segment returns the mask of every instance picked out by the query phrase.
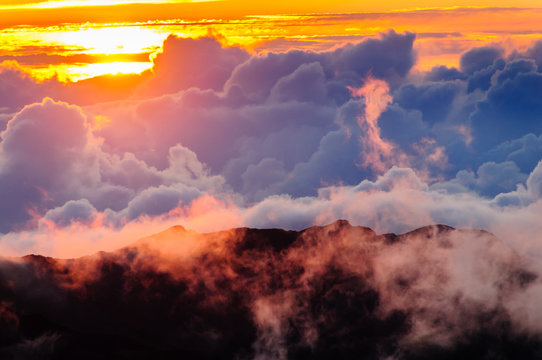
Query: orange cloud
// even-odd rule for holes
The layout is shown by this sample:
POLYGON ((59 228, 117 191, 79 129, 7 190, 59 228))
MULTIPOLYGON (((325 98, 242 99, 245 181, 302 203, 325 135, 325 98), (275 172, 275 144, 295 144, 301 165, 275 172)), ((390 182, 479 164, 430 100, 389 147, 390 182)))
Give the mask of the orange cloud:
POLYGON ((361 155, 362 159, 362 166, 370 168, 381 173, 390 167, 391 163, 397 163, 401 161, 394 154, 394 145, 390 142, 382 138, 377 121, 382 113, 393 99, 389 93, 389 88, 387 83, 381 80, 369 78, 361 88, 357 89, 349 88, 353 95, 357 97, 364 97, 364 103, 365 105, 364 114, 358 117, 358 124, 362 130, 363 135, 360 140, 364 151, 361 155))

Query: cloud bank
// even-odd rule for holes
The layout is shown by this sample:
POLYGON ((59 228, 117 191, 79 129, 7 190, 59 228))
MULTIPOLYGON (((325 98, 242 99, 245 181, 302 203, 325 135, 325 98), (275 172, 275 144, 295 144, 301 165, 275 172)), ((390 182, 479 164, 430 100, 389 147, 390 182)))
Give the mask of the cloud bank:
POLYGON ((186 39, 170 36, 154 59, 153 70, 138 76, 121 77, 117 88, 103 93, 112 79, 100 78, 65 85, 54 80, 36 82, 11 62, 1 65, 0 132, 0 246, 4 254, 21 255, 32 252, 69 257, 122 246, 132 239, 177 223, 205 232, 236 226, 275 227, 299 229, 344 218, 354 223, 371 227, 380 233, 402 232, 433 223, 490 230, 518 252, 539 251, 536 239, 541 227, 536 219, 541 210, 542 103, 538 94, 542 86, 540 43, 533 43, 528 50, 507 51, 495 46, 474 47, 462 55, 459 69, 440 66, 424 73, 411 71, 417 60, 414 34, 389 31, 379 37, 325 51, 298 50, 252 55, 237 47, 224 47, 214 38, 186 39))

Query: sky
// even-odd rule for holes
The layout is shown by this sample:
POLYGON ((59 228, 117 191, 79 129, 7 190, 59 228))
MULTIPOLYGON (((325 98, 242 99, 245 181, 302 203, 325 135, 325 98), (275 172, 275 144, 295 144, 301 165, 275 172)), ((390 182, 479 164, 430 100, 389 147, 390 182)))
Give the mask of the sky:
POLYGON ((70 258, 113 249, 176 224, 204 232, 240 226, 298 229, 345 219, 356 225, 369 226, 378 233, 403 232, 434 223, 491 231, 515 252, 541 257, 542 171, 542 8, 534 1, 391 1, 378 3, 354 1, 271 2, 219 1, 0 1, 0 252, 8 257, 34 253, 70 258))

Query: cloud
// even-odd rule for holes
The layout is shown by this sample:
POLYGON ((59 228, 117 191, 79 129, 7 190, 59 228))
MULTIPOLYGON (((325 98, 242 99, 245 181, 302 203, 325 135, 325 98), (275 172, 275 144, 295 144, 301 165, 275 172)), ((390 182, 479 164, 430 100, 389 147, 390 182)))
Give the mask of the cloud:
POLYGON ((406 76, 408 72, 414 64, 414 56, 412 47, 415 35, 411 33, 399 34, 392 31, 383 34, 379 39, 367 39, 356 44, 344 46, 334 51, 317 53, 305 51, 289 51, 285 53, 271 53, 264 56, 254 57, 235 69, 226 85, 226 90, 236 85, 240 87, 244 93, 256 101, 261 100, 269 95, 270 91, 279 79, 293 73, 301 65, 319 62, 325 74, 327 79, 334 77, 336 82, 351 86, 360 86, 360 79, 366 78, 370 74, 376 78, 383 79, 394 84, 406 76))
POLYGON ((517 57, 523 58, 532 59, 535 61, 538 66, 538 71, 542 71, 542 42, 540 41, 536 41, 524 54, 516 52, 516 53, 512 55, 512 58, 517 57))
POLYGON ((172 93, 192 87, 203 89, 221 90, 225 82, 229 77, 233 69, 238 65, 247 60, 249 56, 247 52, 237 47, 224 48, 215 38, 207 37, 197 39, 185 38, 169 35, 163 43, 163 50, 155 55, 153 59, 153 71, 154 75, 141 91, 146 94, 160 94, 172 93))
MULTIPOLYGON (((93 240, 98 236, 111 242, 107 248, 114 248, 126 243, 130 234, 137 234, 141 229, 156 230, 179 223, 187 227, 207 231, 212 231, 235 226, 247 226, 260 228, 277 227, 292 229, 300 229, 315 224, 325 224, 337 218, 347 219, 353 223, 367 225, 380 233, 409 231, 417 227, 438 223, 458 227, 480 228, 492 231, 512 248, 523 253, 528 251, 541 252, 533 236, 541 229, 536 214, 540 209, 540 164, 526 180, 526 186, 513 191, 500 193, 493 198, 480 197, 471 189, 492 178, 483 174, 489 170, 479 171, 479 177, 465 180, 463 175, 448 184, 438 186, 428 184, 421 180, 411 168, 393 168, 374 181, 364 180, 354 186, 333 186, 321 188, 317 196, 295 198, 287 195, 270 196, 249 206, 244 206, 235 199, 221 201, 185 187, 162 187, 143 191, 124 211, 96 213, 85 202, 81 202, 93 223, 83 217, 76 221, 77 213, 70 214, 67 221, 65 212, 69 205, 47 213, 46 220, 59 219, 58 223, 39 222, 36 229, 5 235, 2 242, 4 253, 20 254, 33 249, 43 252, 49 239, 58 239, 59 244, 72 243, 74 248, 60 246, 54 251, 62 251, 65 257, 71 251, 88 251, 89 247, 97 251, 104 243, 93 240), (74 234, 79 234, 77 242, 72 241, 74 234), (132 225, 129 221, 130 217, 138 220, 132 225), (146 216, 140 217, 142 207, 146 216), (187 202, 181 196, 190 196, 187 202), (9 246, 22 246, 18 250, 9 246), (163 197, 168 201, 157 201, 163 197), (42 238, 44 243, 35 240, 42 238)), ((511 164, 490 164, 494 172, 501 171, 511 164)))
POLYGON ((358 124, 363 135, 360 139, 362 143, 361 166, 370 168, 380 173, 388 169, 391 163, 399 163, 403 161, 400 154, 394 153, 395 146, 381 137, 380 128, 377 123, 380 116, 392 100, 387 83, 381 80, 372 79, 368 79, 362 88, 356 89, 351 89, 354 96, 360 97, 364 97, 364 103, 365 107, 363 116, 358 117, 358 124))
POLYGON ((471 118, 475 146, 482 150, 498 145, 507 140, 514 140, 530 132, 538 135, 541 131, 538 120, 540 116, 541 106, 539 99, 535 95, 535 91, 542 86, 542 74, 534 72, 527 73, 517 73, 515 77, 504 81, 489 89, 486 100, 478 103, 476 111, 472 113, 471 118))
MULTIPOLYGON (((332 51, 318 53, 299 51, 254 56, 234 69, 222 92, 193 89, 181 92, 176 95, 138 102, 133 110, 119 112, 119 105, 107 105, 90 109, 95 114, 106 114, 111 120, 99 133, 105 140, 107 146, 119 152, 132 152, 140 159, 159 168, 167 166, 166 158, 168 149, 179 142, 196 152, 201 160, 215 173, 223 173, 229 185, 236 190, 255 189, 254 185, 246 184, 248 177, 241 177, 249 168, 268 158, 282 163, 286 173, 295 172, 298 164, 309 162, 326 136, 331 139, 341 126, 335 120, 340 107, 351 99, 347 85, 361 83, 359 76, 374 72, 393 82, 405 76, 412 63, 400 61, 394 57, 411 59, 414 35, 390 32, 382 35, 380 39, 372 39, 332 51), (384 61, 376 61, 375 52, 380 56, 394 58, 384 61), (293 139, 303 137, 304 141, 284 141, 285 137, 293 139)), ((359 169, 352 173, 346 168, 340 175, 309 179, 307 189, 301 189, 302 184, 299 179, 293 179, 300 185, 273 183, 259 195, 291 190, 296 195, 314 193, 321 182, 338 181, 346 174, 350 179, 359 179, 359 169)), ((353 149, 346 152, 344 161, 355 162, 360 149, 353 149)), ((315 177, 324 172, 330 174, 329 169, 313 169, 315 177)))
POLYGON ((184 186, 170 187, 161 186, 157 188, 148 188, 144 190, 130 201, 125 209, 127 218, 129 221, 137 218, 143 214, 152 216, 166 213, 178 207, 181 204, 188 203, 204 194, 196 188, 192 188, 184 186))
POLYGON ((520 170, 514 162, 507 161, 501 163, 489 162, 482 164, 478 169, 475 175, 472 171, 462 170, 457 173, 455 178, 447 182, 434 184, 434 188, 445 189, 450 193, 473 191, 483 196, 492 197, 502 193, 514 192, 519 184, 524 184, 527 179, 527 175, 520 172, 520 170))
POLYGON ((95 136, 88 119, 79 107, 46 99, 42 102, 25 107, 10 120, 5 131, 1 133, 0 182, 0 191, 4 200, 0 206, 3 216, 0 222, 0 231, 5 233, 24 226, 44 215, 46 219, 65 225, 76 219, 84 221, 96 211, 112 210, 117 211, 124 209, 130 219, 145 214, 157 214, 158 205, 165 213, 182 201, 189 202, 202 192, 218 190, 225 184, 221 176, 211 175, 193 152, 179 144, 169 148, 168 167, 159 170, 136 158, 133 154, 113 155, 104 151, 101 139, 95 136), (157 200, 173 194, 177 197, 168 208, 161 200, 157 205, 157 200), (166 188, 169 193, 160 195, 166 188))
POLYGON ((50 99, 31 104, 10 116, 2 137, 0 180, 3 198, 1 228, 4 246, 14 252, 32 248, 52 250, 42 242, 51 231, 64 241, 77 232, 90 231, 82 249, 98 249, 91 241, 100 236, 112 236, 111 244, 121 244, 136 227, 154 229, 180 221, 210 231, 236 225, 302 227, 329 222, 341 217, 385 231, 404 231, 435 222, 494 230, 499 236, 508 235, 491 218, 514 225, 522 215, 532 230, 530 212, 537 209, 535 170, 542 154, 536 119, 539 115, 536 91, 539 72, 529 51, 505 58, 501 50, 493 47, 476 48, 464 54, 460 69, 440 67, 421 74, 409 74, 415 60, 414 34, 389 32, 375 38, 321 52, 298 50, 252 56, 235 47, 223 47, 214 38, 184 39, 171 36, 155 59, 154 72, 136 81, 133 91, 149 91, 124 100, 78 106, 50 99), (513 209, 511 220, 506 220, 503 209, 513 209), (187 70, 201 63, 198 74, 187 70), (349 89, 366 89, 354 96, 349 89))
POLYGON ((433 67, 430 71, 425 74, 425 80, 430 81, 443 81, 462 80, 466 79, 467 75, 455 68, 449 68, 443 65, 433 67))
POLYGON ((270 92, 269 100, 282 102, 287 101, 297 101, 301 102, 308 101, 312 101, 319 105, 325 102, 327 94, 325 74, 321 64, 318 61, 313 63, 305 64, 300 65, 294 72, 278 80, 270 92))
POLYGON ((243 181, 243 193, 253 193, 256 199, 263 199, 265 196, 269 186, 271 186, 281 181, 286 177, 287 173, 284 168, 284 164, 278 160, 273 158, 265 158, 255 165, 250 163, 246 170, 241 176, 243 181))
POLYGON ((51 90, 47 87, 52 87, 54 92, 60 84, 53 79, 44 83, 38 83, 15 62, 11 61, 5 61, 0 64, 0 108, 2 113, 11 113, 15 112, 25 105, 41 100, 51 90))
POLYGON ((495 47, 487 46, 482 47, 473 48, 462 55, 460 61, 460 70, 468 75, 473 75, 475 72, 483 70, 494 64, 495 61, 501 58, 503 54, 503 50, 495 47))
POLYGON ((408 84, 404 85, 395 93, 393 98, 394 102, 406 110, 416 109, 421 112, 424 122, 431 126, 436 123, 445 121, 447 116, 450 112, 458 95, 465 90, 465 84, 461 81, 453 81, 457 79, 453 79, 443 82, 430 82, 417 86, 413 84, 408 84))
POLYGON ((76 107, 58 103, 46 98, 42 103, 27 106, 10 120, 5 131, 1 135, 2 139, 1 148, 0 190, 3 199, 1 212, 6 215, 0 221, 0 231, 5 232, 29 220, 32 212, 40 212, 46 204, 59 205, 77 195, 80 188, 93 186, 96 181, 96 159, 93 152, 95 146, 88 137, 89 127, 82 112, 76 107))
MULTIPOLYGON (((220 90, 236 66, 248 59, 248 53, 238 47, 223 47, 216 39, 207 37, 199 39, 183 38, 171 35, 163 42, 162 51, 154 55, 152 71, 146 71, 140 74, 112 75, 100 76, 72 83, 64 83, 55 77, 41 81, 34 78, 22 68, 16 60, 7 60, 0 63, 0 77, 2 85, 0 89, 0 113, 19 111, 25 105, 41 101, 45 96, 79 105, 86 105, 146 96, 158 96, 164 94, 177 92, 192 87, 220 90)), ((83 62, 89 59, 78 59, 83 62)), ((104 60, 103 55, 100 60, 104 60)))
POLYGON ((369 74, 379 79, 382 79, 393 85, 406 76, 414 64, 415 60, 415 55, 412 48, 416 34, 410 33, 398 34, 393 31, 387 33, 383 33, 381 39, 368 39, 360 43, 356 46, 347 47, 337 50, 337 67, 346 75, 353 71, 359 78, 363 78, 369 74))
POLYGON ((43 98, 48 97, 80 105, 85 105, 108 101, 124 99, 132 96, 135 89, 149 77, 149 73, 121 75, 105 75, 73 83, 64 83, 55 77, 43 80, 36 80, 15 61, 5 61, 0 63, 0 129, 3 129, 2 117, 7 116, 11 117, 25 106, 36 102, 40 102, 43 98))
POLYGON ((96 216, 96 210, 92 204, 86 199, 82 199, 77 201, 71 200, 61 206, 50 210, 44 215, 44 219, 48 220, 60 226, 66 226, 73 222, 86 223, 93 221, 96 216))
POLYGON ((542 198, 542 161, 538 163, 538 164, 530 175, 526 182, 528 191, 532 194, 535 199, 539 199, 542 198))
POLYGON ((502 70, 496 74, 494 81, 498 86, 508 79, 514 79, 518 74, 523 73, 536 72, 536 66, 535 62, 531 59, 521 59, 508 62, 502 70))

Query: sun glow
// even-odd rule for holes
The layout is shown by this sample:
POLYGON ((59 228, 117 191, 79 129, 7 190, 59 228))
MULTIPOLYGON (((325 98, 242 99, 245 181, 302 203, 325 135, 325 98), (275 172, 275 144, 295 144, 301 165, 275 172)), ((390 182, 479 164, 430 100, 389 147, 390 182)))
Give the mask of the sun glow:
POLYGON ((7 29, 0 32, 0 59, 13 60, 17 61, 37 79, 42 80, 56 76, 60 81, 77 81, 88 78, 108 74, 118 74, 139 73, 152 67, 150 55, 159 50, 168 33, 154 27, 144 27, 131 24, 111 24, 107 25, 87 24, 76 26, 66 25, 43 28, 27 28, 23 27, 7 29))
POLYGON ((75 65, 65 65, 38 69, 34 69, 33 72, 36 78, 41 80, 57 76, 60 81, 78 81, 98 76, 123 74, 140 73, 151 68, 153 63, 147 62, 106 62, 104 63, 99 63, 75 65))
POLYGON ((80 30, 56 32, 51 34, 49 38, 53 42, 70 46, 79 46, 86 49, 82 53, 89 54, 102 54, 106 55, 117 54, 138 53, 157 50, 167 35, 155 29, 138 26, 130 26, 126 24, 119 24, 116 26, 111 26, 95 28, 88 28, 80 30))

